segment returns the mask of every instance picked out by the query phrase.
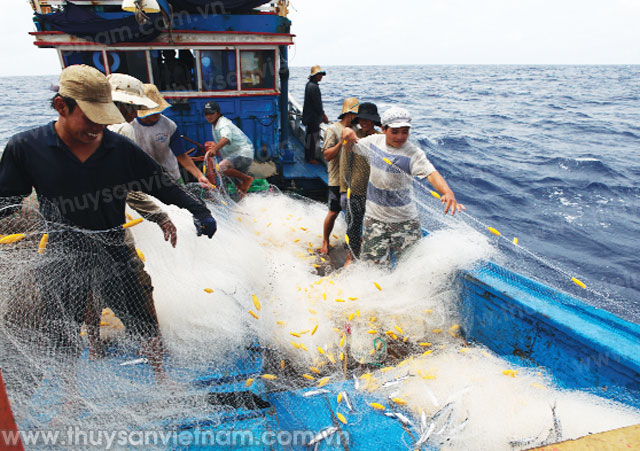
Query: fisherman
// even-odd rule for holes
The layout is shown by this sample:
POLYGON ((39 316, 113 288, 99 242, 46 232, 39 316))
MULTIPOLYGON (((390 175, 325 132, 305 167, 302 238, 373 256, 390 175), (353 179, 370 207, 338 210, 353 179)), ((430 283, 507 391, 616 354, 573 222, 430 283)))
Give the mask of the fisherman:
MULTIPOLYGON (((112 98, 126 122, 108 125, 106 129, 125 136, 135 142, 135 131, 130 123, 137 117, 137 111, 141 108, 154 108, 159 105, 145 95, 143 82, 127 74, 114 73, 107 76, 112 90, 112 98)), ((157 223, 163 231, 164 237, 175 248, 177 241, 177 230, 167 213, 156 204, 149 195, 139 191, 132 191, 127 194, 126 203, 145 219, 157 223)), ((85 321, 87 328, 87 335, 89 342, 89 357, 95 360, 103 355, 103 347, 100 338, 100 328, 101 312, 103 308, 108 306, 95 306, 89 305, 85 321)), ((144 265, 140 259, 133 259, 131 262, 143 286, 152 286, 150 277, 144 269, 144 265)), ((151 290, 144 290, 143 294, 146 299, 144 306, 150 309, 150 315, 157 318, 151 290)), ((135 243, 132 232, 128 228, 125 232, 125 241, 132 251, 132 255, 136 253, 135 243)))
MULTIPOLYGON (((137 117, 137 111, 143 108, 155 108, 159 105, 145 95, 144 86, 141 81, 127 74, 114 73, 107 76, 112 89, 112 97, 115 104, 126 121, 124 123, 107 125, 107 129, 120 134, 136 142, 135 130, 131 124, 137 117)), ((174 248, 177 242, 177 229, 165 211, 160 208, 147 194, 138 191, 129 193, 127 197, 127 204, 136 211, 144 218, 158 224, 163 231, 165 241, 169 241, 174 248)))
POLYGON ((408 248, 422 237, 422 233, 416 204, 412 197, 413 177, 427 180, 440 194, 445 214, 450 211, 452 215, 466 208, 458 203, 453 192, 443 177, 435 169, 426 156, 423 150, 408 141, 412 119, 410 114, 405 108, 393 107, 383 113, 381 119, 383 134, 374 134, 360 140, 352 129, 345 127, 341 139, 353 144, 354 151, 368 158, 370 165, 370 174, 368 183, 361 255, 362 259, 373 263, 390 265, 392 254, 398 261, 408 248))
POLYGON ((145 95, 154 101, 158 106, 154 108, 139 109, 137 113, 138 118, 131 123, 135 131, 136 142, 141 148, 167 171, 174 181, 180 184, 184 184, 179 168, 179 164, 186 169, 203 187, 209 187, 210 183, 206 176, 197 168, 187 153, 177 125, 174 121, 161 113, 171 106, 160 93, 154 84, 144 84, 145 95))
MULTIPOLYGON (((345 219, 347 226, 346 235, 349 241, 345 243, 347 254, 345 266, 351 264, 355 258, 360 258, 362 228, 366 202, 366 194, 370 171, 369 164, 366 158, 354 152, 342 151, 340 155, 340 197, 341 207, 345 213, 345 219)), ((376 105, 368 102, 360 103, 357 116, 353 119, 352 124, 357 125, 356 134, 359 139, 379 132, 374 128, 381 125, 380 118, 376 105)))
POLYGON ((214 141, 206 143, 206 151, 214 156, 219 155, 222 159, 219 164, 220 169, 224 175, 233 179, 241 196, 246 195, 254 179, 247 173, 253 161, 255 150, 250 140, 243 131, 221 113, 220 105, 213 100, 204 104, 204 114, 206 119, 212 126, 212 134, 214 141))
POLYGON ((38 196, 41 215, 46 222, 70 226, 50 236, 48 250, 64 260, 62 266, 58 258, 44 261, 37 277, 45 322, 39 326, 53 342, 54 349, 61 348, 71 355, 79 354, 78 326, 85 316, 89 294, 97 289, 127 326, 129 332, 145 339, 144 347, 158 381, 166 381, 162 363, 162 350, 157 319, 145 303, 151 298, 142 294, 154 288, 140 280, 133 261, 139 258, 126 243, 122 226, 125 221, 125 197, 129 191, 142 190, 166 203, 186 208, 194 215, 197 233, 212 237, 216 231, 216 222, 204 203, 174 184, 160 167, 130 140, 105 129, 105 125, 121 123, 125 120, 112 101, 111 87, 106 77, 95 68, 84 65, 71 65, 60 73, 59 89, 51 104, 58 113, 58 119, 46 125, 14 135, 9 141, 0 161, 0 197, 7 208, 0 208, 3 215, 11 214, 20 207, 18 200, 30 195, 34 187, 38 196), (113 277, 95 280, 96 274, 112 271, 113 277))
POLYGON ((323 240, 319 252, 323 254, 329 254, 330 236, 337 218, 341 210, 340 199, 340 157, 343 140, 341 138, 342 133, 345 128, 351 127, 352 121, 356 116, 358 112, 359 100, 353 96, 344 100, 342 110, 337 122, 330 125, 325 132, 323 148, 323 156, 328 163, 327 167, 328 173, 328 212, 323 223, 323 240))
POLYGON ((311 69, 309 80, 306 85, 305 90, 302 119, 302 123, 306 125, 305 148, 305 158, 308 163, 315 164, 320 164, 316 157, 316 147, 319 141, 320 133, 320 123, 328 124, 329 120, 324 111, 322 101, 320 88, 318 84, 327 73, 318 65, 314 65, 311 69))

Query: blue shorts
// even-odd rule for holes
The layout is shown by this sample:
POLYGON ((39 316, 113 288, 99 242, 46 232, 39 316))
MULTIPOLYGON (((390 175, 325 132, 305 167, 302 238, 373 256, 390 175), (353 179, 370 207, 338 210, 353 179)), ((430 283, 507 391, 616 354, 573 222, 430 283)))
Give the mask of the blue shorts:
POLYGON ((340 186, 328 186, 328 207, 330 211, 335 212, 339 212, 342 210, 340 202, 340 186))
POLYGON ((223 172, 228 169, 232 168, 244 173, 248 173, 249 168, 253 162, 252 158, 236 155, 232 155, 220 162, 220 168, 223 172))

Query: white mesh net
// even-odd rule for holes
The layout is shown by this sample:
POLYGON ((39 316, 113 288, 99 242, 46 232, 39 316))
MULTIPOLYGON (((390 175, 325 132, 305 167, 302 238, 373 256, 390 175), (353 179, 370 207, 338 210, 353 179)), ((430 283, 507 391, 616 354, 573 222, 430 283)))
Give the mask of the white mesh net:
MULTIPOLYGON (((351 190, 346 201, 349 223, 339 216, 332 235, 333 250, 327 255, 318 254, 326 205, 276 192, 249 195, 238 203, 216 192, 202 193, 219 224, 213 240, 195 237, 191 214, 174 206, 163 206, 179 230, 176 249, 165 243, 159 226, 146 221, 129 229, 136 243, 117 247, 111 232, 89 233, 50 223, 43 226, 33 205, 2 221, 0 234, 25 233, 0 244, 0 312, 1 368, 20 430, 118 431, 112 448, 175 449, 188 447, 174 435, 187 432, 197 445, 195 431, 232 431, 256 433, 297 429, 309 432, 302 443, 279 446, 303 450, 306 443, 321 449, 520 449, 639 422, 639 411, 586 394, 557 389, 545 369, 515 367, 482 347, 465 343, 458 323, 456 273, 482 260, 500 257, 489 238, 462 221, 443 216, 439 205, 423 185, 409 180, 422 225, 433 233, 416 241, 388 266, 365 263, 354 251, 355 263, 338 270, 344 260, 343 246, 353 252, 360 226, 351 201, 359 194, 351 190), (155 311, 164 348, 165 382, 153 376, 155 311), (98 339, 89 347, 92 326, 80 327, 90 312, 101 312, 98 339), (50 238, 40 254, 37 249, 44 233, 50 238), (141 431, 156 432, 145 439, 141 431)), ((273 449, 262 442, 225 442, 218 435, 216 447, 273 449)), ((72 439, 75 448, 87 448, 87 438, 78 433, 72 439)), ((98 447, 109 447, 106 434, 98 447)), ((404 231, 391 228, 390 235, 404 231)))

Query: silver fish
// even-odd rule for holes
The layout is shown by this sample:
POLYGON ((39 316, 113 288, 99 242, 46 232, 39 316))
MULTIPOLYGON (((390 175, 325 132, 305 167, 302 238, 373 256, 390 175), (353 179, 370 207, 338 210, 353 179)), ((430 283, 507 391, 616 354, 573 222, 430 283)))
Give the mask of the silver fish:
POLYGON ((425 431, 426 430, 428 426, 426 413, 422 410, 420 412, 420 427, 421 433, 425 431))
POLYGON ((330 393, 330 391, 329 390, 320 388, 321 389, 310 390, 302 394, 302 396, 306 398, 309 397, 318 395, 323 394, 330 393))
POLYGON ((384 388, 395 385, 399 383, 404 380, 409 379, 407 378, 411 377, 410 375, 406 375, 401 377, 400 377, 387 381, 382 384, 383 389, 384 388))
POLYGON ((354 388, 357 390, 359 390, 360 386, 360 382, 358 377, 354 374, 353 376, 354 382, 354 388))
POLYGON ((334 434, 338 431, 338 428, 334 426, 330 426, 322 430, 314 436, 311 440, 307 445, 310 446, 318 444, 322 441, 326 439, 334 434))
POLYGON ((553 421, 553 426, 549 429, 545 438, 541 438, 542 432, 536 436, 519 439, 510 440, 509 443, 513 448, 532 447, 537 447, 544 446, 561 441, 562 439, 562 427, 559 419, 556 413, 556 404, 555 401, 553 406, 551 406, 553 421))
POLYGON ((136 359, 124 362, 119 365, 122 366, 128 366, 140 364, 144 364, 148 363, 148 359, 146 358, 139 358, 137 359, 136 359))
POLYGON ((342 394, 343 399, 345 404, 351 413, 352 411, 353 413, 354 409, 349 397, 348 398, 347 393, 343 391, 342 394))
POLYGON ((384 415, 390 418, 396 419, 404 425, 409 428, 413 428, 413 424, 410 419, 406 417, 406 416, 399 412, 395 412, 391 411, 393 412, 385 412, 384 415))
POLYGON ((453 409, 449 409, 447 416, 442 427, 439 431, 434 434, 439 435, 440 435, 444 433, 444 431, 448 429, 451 424, 453 415, 453 409))
POLYGON ((550 444, 560 442, 562 435, 562 427, 556 413, 556 403, 555 401, 552 407, 551 405, 553 423, 552 428, 550 428, 547 436, 542 446, 550 444))
POLYGON ((414 448, 418 449, 422 447, 428 440, 431 434, 435 428, 436 427, 435 422, 431 422, 427 430, 425 431, 423 430, 421 435, 416 443, 414 444, 414 448))

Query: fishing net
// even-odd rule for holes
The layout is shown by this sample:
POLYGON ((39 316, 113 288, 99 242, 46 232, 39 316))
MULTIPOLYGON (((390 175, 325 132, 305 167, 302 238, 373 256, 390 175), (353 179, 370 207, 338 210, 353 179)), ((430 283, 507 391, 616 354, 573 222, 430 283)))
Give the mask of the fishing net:
POLYGON ((421 225, 432 232, 381 263, 361 258, 368 237, 364 235, 359 254, 356 245, 363 219, 353 203, 359 194, 352 180, 344 204, 349 215, 339 216, 332 232, 330 253, 320 254, 326 205, 272 189, 235 202, 226 192, 189 186, 193 194, 204 199, 218 221, 218 231, 212 240, 195 236, 191 214, 176 207, 161 205, 177 227, 178 243, 175 249, 165 242, 159 225, 147 220, 125 230, 87 232, 42 219, 40 206, 27 202, 1 222, 0 264, 4 273, 0 283, 0 364, 18 426, 24 432, 59 432, 54 442, 30 442, 28 448, 184 449, 188 448, 269 449, 516 449, 639 422, 638 411, 585 394, 557 390, 544 368, 523 368, 504 361, 489 350, 466 342, 460 325, 458 273, 498 254, 489 237, 463 222, 445 216, 427 187, 399 169, 393 176, 406 177, 421 225), (164 377, 158 371, 159 344, 154 339, 161 337, 164 377), (354 263, 342 267, 351 251, 354 263))

